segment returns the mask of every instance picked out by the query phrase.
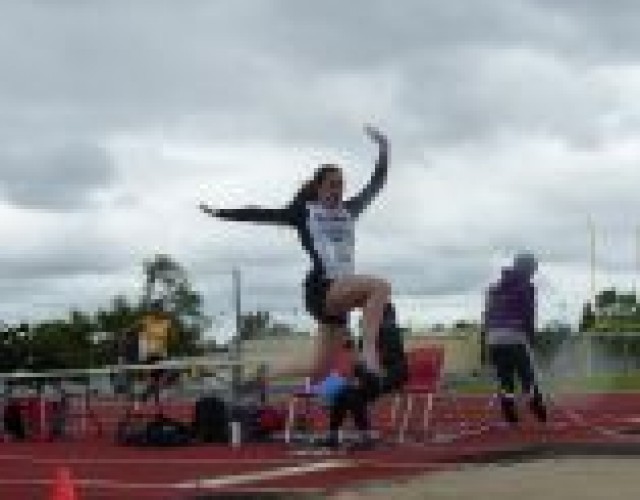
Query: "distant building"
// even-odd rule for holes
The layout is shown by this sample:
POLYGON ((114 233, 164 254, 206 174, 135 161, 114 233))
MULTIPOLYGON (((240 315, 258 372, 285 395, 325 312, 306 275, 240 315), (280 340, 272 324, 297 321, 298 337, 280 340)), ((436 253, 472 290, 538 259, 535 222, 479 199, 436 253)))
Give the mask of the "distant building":
POLYGON ((432 328, 414 329, 405 337, 406 346, 409 350, 420 346, 437 345, 443 346, 445 350, 445 363, 444 370, 448 373, 468 374, 478 372, 481 367, 480 350, 480 329, 478 325, 466 324, 464 326, 454 327, 437 326, 432 328))
MULTIPOLYGON (((408 351, 420 346, 441 345, 445 348, 445 363, 444 370, 449 373, 468 374, 476 372, 480 369, 480 337, 479 328, 475 325, 468 325, 463 328, 451 328, 419 329, 408 331, 405 335, 405 346, 408 351)), ((266 362, 275 369, 290 363, 293 357, 301 363, 312 363, 314 354, 315 336, 307 334, 303 335, 298 333, 284 336, 256 338, 243 341, 242 346, 243 357, 248 361, 251 366, 266 362)))

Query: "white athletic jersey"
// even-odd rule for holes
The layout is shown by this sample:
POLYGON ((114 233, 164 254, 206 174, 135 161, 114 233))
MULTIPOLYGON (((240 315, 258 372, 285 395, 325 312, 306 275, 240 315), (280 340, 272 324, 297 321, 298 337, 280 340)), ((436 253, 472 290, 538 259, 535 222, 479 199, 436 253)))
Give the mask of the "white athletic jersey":
POLYGON ((333 279, 354 274, 355 269, 354 262, 355 239, 354 232, 354 217, 345 207, 333 208, 326 208, 319 203, 315 202, 307 204, 308 215, 307 220, 308 228, 313 246, 321 261, 321 265, 326 274, 327 278, 333 279))

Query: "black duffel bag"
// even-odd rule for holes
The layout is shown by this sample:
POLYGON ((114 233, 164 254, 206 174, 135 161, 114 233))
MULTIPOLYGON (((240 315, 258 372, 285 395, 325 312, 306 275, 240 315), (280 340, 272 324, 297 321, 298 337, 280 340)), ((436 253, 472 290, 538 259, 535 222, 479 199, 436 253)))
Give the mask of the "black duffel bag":
POLYGON ((117 440, 119 444, 134 446, 167 447, 184 446, 193 442, 193 435, 190 427, 181 422, 161 416, 153 420, 146 422, 121 422, 118 427, 117 434, 117 440))
POLYGON ((199 441, 209 443, 228 443, 230 438, 229 419, 229 409, 226 403, 221 398, 211 395, 198 399, 195 404, 194 415, 194 419, 192 425, 193 435, 199 441))

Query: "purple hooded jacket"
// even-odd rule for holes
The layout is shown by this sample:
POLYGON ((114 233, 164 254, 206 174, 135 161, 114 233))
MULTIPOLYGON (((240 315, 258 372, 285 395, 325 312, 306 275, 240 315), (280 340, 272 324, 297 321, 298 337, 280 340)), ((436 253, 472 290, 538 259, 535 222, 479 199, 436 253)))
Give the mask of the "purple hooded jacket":
POLYGON ((503 270, 501 278, 487 290, 484 317, 484 328, 491 338, 490 332, 497 330, 510 331, 514 333, 513 343, 526 339, 531 344, 535 330, 536 303, 535 296, 535 289, 529 274, 520 272, 511 268, 507 268, 503 270))

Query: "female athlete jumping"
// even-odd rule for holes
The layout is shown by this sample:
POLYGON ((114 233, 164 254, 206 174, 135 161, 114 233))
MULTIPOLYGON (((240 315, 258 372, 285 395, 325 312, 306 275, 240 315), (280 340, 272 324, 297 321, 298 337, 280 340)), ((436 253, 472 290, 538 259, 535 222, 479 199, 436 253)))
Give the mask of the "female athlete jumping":
MULTIPOLYGON (((378 145, 379 153, 372 177, 366 186, 353 198, 343 200, 344 185, 341 167, 334 164, 323 164, 295 195, 290 203, 283 208, 270 209, 255 207, 248 207, 237 209, 215 209, 203 204, 199 206, 205 213, 221 219, 288 226, 296 230, 304 250, 309 254, 312 266, 304 282, 306 308, 322 326, 334 325, 346 327, 349 312, 360 307, 363 313, 363 355, 366 368, 377 375, 380 371, 380 362, 376 346, 385 305, 390 301, 391 289, 388 282, 380 278, 368 275, 356 274, 354 264, 354 223, 380 191, 387 177, 388 153, 388 142, 385 136, 374 127, 365 127, 366 134, 378 145)), ((326 373, 325 366, 331 359, 331 339, 320 331, 316 372, 326 373)))

